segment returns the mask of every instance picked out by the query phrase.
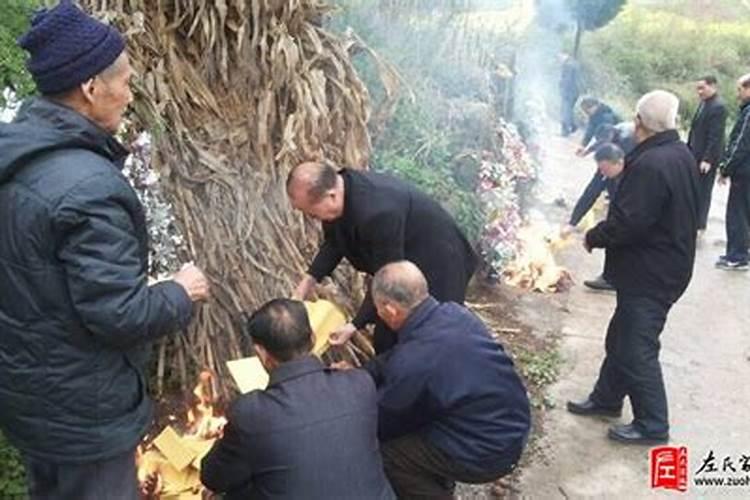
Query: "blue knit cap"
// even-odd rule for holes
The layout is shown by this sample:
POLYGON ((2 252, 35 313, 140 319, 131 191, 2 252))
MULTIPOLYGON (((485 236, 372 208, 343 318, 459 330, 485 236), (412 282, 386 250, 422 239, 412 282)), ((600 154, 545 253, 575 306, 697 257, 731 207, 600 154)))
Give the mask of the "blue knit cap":
POLYGON ((18 40, 18 44, 31 54, 27 66, 41 94, 56 94, 69 90, 93 77, 112 64, 125 49, 125 41, 121 34, 114 28, 95 19, 81 10, 69 0, 62 0, 56 7, 39 11, 32 20, 30 29, 18 40))

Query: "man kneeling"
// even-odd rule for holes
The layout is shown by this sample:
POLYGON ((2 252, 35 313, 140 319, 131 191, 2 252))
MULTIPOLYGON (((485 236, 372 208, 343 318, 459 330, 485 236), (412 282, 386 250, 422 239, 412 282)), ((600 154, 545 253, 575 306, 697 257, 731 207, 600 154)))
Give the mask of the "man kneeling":
POLYGON ((246 327, 246 332, 254 343, 257 354, 271 377, 266 391, 254 391, 239 397, 230 407, 223 436, 203 460, 201 466, 201 481, 212 491, 229 494, 224 498, 260 499, 273 498, 337 499, 393 499, 394 495, 384 474, 376 432, 377 407, 376 390, 370 377, 360 371, 342 372, 328 369, 310 352, 314 344, 314 337, 303 302, 275 298, 253 314, 246 327))
POLYGON ((397 343, 391 351, 372 360, 366 367, 378 385, 379 431, 386 474, 399 498, 452 498, 455 481, 470 483, 490 482, 509 473, 518 461, 526 442, 530 425, 530 410, 526 391, 509 358, 499 344, 491 338, 485 325, 467 309, 455 303, 439 303, 429 295, 426 281, 420 270, 411 262, 401 261, 384 266, 373 278, 372 293, 378 314, 397 335, 397 343))

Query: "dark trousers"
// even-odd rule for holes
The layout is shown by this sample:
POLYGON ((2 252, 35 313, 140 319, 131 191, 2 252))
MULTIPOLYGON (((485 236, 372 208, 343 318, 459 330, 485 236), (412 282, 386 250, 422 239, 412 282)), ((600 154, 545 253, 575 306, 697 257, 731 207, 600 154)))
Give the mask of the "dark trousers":
POLYGON ((437 500, 452 499, 456 481, 473 484, 480 484, 495 481, 512 471, 520 455, 520 450, 508 457, 507 465, 497 470, 480 473, 467 470, 464 466, 455 462, 417 433, 382 443, 381 448, 385 472, 398 499, 433 499, 437 500))
POLYGON ((700 176, 698 207, 699 212, 698 225, 698 230, 705 230, 707 226, 708 217, 711 204, 713 187, 714 187, 717 170, 718 168, 714 167, 709 170, 709 172, 700 176))
POLYGON ((135 460, 135 449, 125 454, 109 459, 91 463, 75 464, 54 464, 27 457, 26 464, 30 500, 138 500, 139 494, 135 460))
POLYGON ((659 337, 663 329, 671 304, 649 297, 626 295, 618 292, 616 310, 610 322, 606 338, 606 355, 601 367, 599 377, 590 398, 594 402, 604 407, 621 408, 625 397, 628 396, 631 402, 634 418, 633 423, 644 433, 651 436, 661 436, 669 432, 667 401, 659 358, 660 344, 659 337))
POLYGON ((577 128, 575 121, 575 115, 574 111, 578 96, 561 96, 561 131, 562 135, 566 136, 574 132, 577 128))
POLYGON ((750 179, 738 179, 732 178, 731 183, 726 211, 726 222, 727 244, 726 255, 728 260, 746 262, 748 261, 748 251, 750 234, 750 179))
MULTIPOLYGON (((476 268, 466 269, 462 266, 457 266, 442 270, 435 273, 425 273, 431 295, 440 302, 454 302, 464 304, 468 284, 476 268)), ((397 335, 378 317, 375 322, 373 345, 376 354, 381 354, 392 348, 397 343, 397 335)))

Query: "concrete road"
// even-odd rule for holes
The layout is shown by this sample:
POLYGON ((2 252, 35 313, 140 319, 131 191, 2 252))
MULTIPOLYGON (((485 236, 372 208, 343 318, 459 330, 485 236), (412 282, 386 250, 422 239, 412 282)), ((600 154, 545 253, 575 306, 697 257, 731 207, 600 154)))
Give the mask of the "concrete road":
MULTIPOLYGON (((522 472, 518 488, 520 497, 546 499, 607 498, 637 499, 672 495, 687 498, 750 498, 750 462, 743 464, 742 455, 750 456, 750 274, 715 270, 712 264, 723 250, 726 189, 717 187, 707 234, 699 246, 694 275, 690 288, 671 312, 662 338, 662 362, 669 401, 672 445, 688 447, 688 491, 683 494, 650 487, 649 448, 620 445, 607 439, 606 432, 610 422, 594 418, 574 416, 565 411, 565 401, 587 397, 596 378, 603 355, 605 331, 615 303, 614 295, 587 292, 581 284, 583 280, 598 275, 602 264, 601 251, 589 256, 577 243, 566 249, 559 259, 571 270, 578 284, 571 291, 561 327, 561 353, 565 361, 559 379, 548 391, 556 406, 548 412, 540 457, 522 472), (742 486, 697 486, 693 480, 701 478, 720 478, 725 476, 746 484, 742 486), (697 472, 711 451, 717 472, 697 472)), ((542 199, 552 200, 560 194, 572 205, 594 170, 593 159, 577 159, 572 153, 576 145, 561 138, 551 140, 542 177, 542 199)), ((551 217, 564 217, 571 207, 548 211, 551 217)), ((620 421, 630 422, 629 405, 626 401, 626 413, 620 421)))

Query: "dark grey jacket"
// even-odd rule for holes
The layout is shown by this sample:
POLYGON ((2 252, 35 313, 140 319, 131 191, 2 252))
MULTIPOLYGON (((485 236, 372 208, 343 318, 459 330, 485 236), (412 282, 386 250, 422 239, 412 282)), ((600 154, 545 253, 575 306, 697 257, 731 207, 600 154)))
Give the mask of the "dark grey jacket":
POLYGON ((144 368, 149 342, 187 325, 193 308, 185 291, 173 281, 147 287, 148 243, 143 208, 118 166, 128 153, 113 137, 81 115, 61 105, 39 97, 23 109, 13 124, 0 124, 0 427, 14 445, 33 458, 60 463, 89 462, 118 455, 135 448, 151 420, 151 404, 146 392, 144 368))
POLYGON ((721 98, 717 95, 701 103, 692 120, 688 140, 688 144, 698 164, 705 161, 711 164, 712 168, 717 168, 724 149, 725 129, 727 110, 721 98))
POLYGON ((377 440, 377 398, 374 383, 366 373, 360 370, 344 372, 328 369, 315 357, 307 356, 281 365, 270 374, 269 387, 264 391, 256 391, 240 396, 230 407, 223 438, 217 442, 201 464, 202 483, 214 492, 227 493, 226 499, 261 499, 350 500, 389 500, 395 498, 384 472, 377 440))
POLYGON ((741 105, 741 111, 732 129, 727 146, 720 164, 720 168, 722 175, 726 177, 747 179, 750 175, 750 101, 741 105))

